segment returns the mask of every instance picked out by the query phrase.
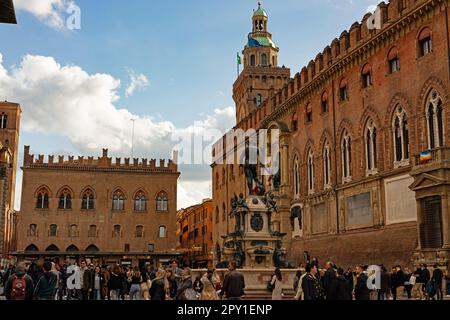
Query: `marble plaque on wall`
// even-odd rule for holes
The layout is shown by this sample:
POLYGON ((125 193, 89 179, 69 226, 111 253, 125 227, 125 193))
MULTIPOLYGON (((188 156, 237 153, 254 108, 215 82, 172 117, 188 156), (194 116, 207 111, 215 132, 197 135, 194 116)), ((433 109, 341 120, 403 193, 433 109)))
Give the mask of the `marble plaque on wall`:
POLYGON ((311 215, 312 213, 311 222, 312 227, 311 225, 312 234, 316 234, 329 232, 328 231, 328 214, 327 209, 325 203, 321 203, 323 204, 316 205, 311 208, 311 215))
POLYGON ((386 217, 386 224, 391 224, 407 222, 413 221, 417 221, 417 204, 414 191, 410 190, 409 186, 414 182, 414 178, 409 175, 405 175, 397 177, 391 179, 387 179, 384 181, 385 185, 386 217))
POLYGON ((352 227, 361 225, 365 226, 366 225, 373 225, 373 212, 371 204, 371 196, 370 192, 362 194, 353 196, 347 198, 347 226, 352 227))

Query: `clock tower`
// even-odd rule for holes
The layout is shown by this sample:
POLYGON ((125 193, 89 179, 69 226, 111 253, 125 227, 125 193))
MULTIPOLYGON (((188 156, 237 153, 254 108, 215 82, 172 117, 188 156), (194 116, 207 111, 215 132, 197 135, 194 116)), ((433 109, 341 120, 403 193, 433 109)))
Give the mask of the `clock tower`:
POLYGON ((233 98, 236 104, 236 119, 238 123, 254 110, 261 107, 262 103, 269 97, 270 90, 280 90, 290 79, 290 69, 284 67, 278 67, 278 57, 279 49, 273 41, 271 33, 268 32, 268 14, 259 3, 258 8, 254 11, 252 19, 252 32, 249 33, 247 42, 242 53, 244 68, 233 86, 233 98))

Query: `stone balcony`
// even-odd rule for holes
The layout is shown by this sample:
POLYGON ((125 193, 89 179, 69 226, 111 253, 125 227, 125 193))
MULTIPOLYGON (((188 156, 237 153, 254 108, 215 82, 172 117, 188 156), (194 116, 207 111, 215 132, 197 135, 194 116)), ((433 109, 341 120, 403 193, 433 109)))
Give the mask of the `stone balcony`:
POLYGON ((421 155, 419 154, 414 157, 412 162, 413 170, 412 174, 416 174, 421 172, 437 170, 438 169, 446 169, 450 168, 450 147, 444 147, 431 150, 431 159, 427 160, 421 159, 421 155))

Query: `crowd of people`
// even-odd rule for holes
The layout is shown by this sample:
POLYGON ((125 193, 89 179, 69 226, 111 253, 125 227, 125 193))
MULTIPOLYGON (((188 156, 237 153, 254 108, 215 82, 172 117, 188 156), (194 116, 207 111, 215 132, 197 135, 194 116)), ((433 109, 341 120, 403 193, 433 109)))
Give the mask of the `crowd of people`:
MULTIPOLYGON (((197 272, 195 276, 189 267, 181 268, 175 259, 166 267, 156 267, 149 264, 142 268, 130 268, 118 265, 108 266, 95 265, 84 260, 79 263, 68 263, 61 266, 48 260, 41 265, 34 263, 27 267, 23 262, 1 270, 0 285, 7 300, 176 300, 240 300, 245 294, 245 283, 244 274, 239 271, 235 262, 229 262, 228 272, 220 274, 213 269, 209 269, 202 274, 197 272)), ((267 289, 271 292, 273 301, 291 298, 295 300, 384 300, 425 299, 442 300, 445 295, 450 296, 450 270, 443 271, 437 266, 430 268, 426 265, 420 265, 413 271, 397 266, 388 271, 383 265, 379 266, 378 286, 372 289, 367 285, 371 270, 368 266, 359 266, 345 270, 336 266, 331 262, 327 262, 324 269, 320 269, 316 259, 298 269, 292 286, 295 296, 290 298, 285 293, 286 283, 281 270, 277 268, 267 284, 267 289)))
MULTIPOLYGON (((404 269, 400 266, 395 266, 389 271, 382 265, 378 266, 377 270, 371 269, 367 266, 359 266, 345 270, 337 267, 331 262, 326 263, 325 269, 319 270, 318 264, 313 262, 306 266, 304 275, 299 271, 295 277, 294 286, 296 300, 403 300, 407 299, 424 300, 444 300, 443 288, 445 287, 445 295, 450 296, 450 267, 444 272, 436 265, 431 268, 424 264, 417 266, 416 270, 412 272, 408 269, 404 269), (371 272, 378 272, 373 278, 371 272), (372 287, 367 283, 373 283, 372 287)), ((281 297, 273 290, 273 300, 281 297)))

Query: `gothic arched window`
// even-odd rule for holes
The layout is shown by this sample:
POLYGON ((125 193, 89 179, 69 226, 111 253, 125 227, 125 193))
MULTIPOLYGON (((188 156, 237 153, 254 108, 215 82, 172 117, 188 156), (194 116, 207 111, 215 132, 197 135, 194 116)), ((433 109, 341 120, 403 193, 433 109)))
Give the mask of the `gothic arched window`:
POLYGON ((376 150, 377 142, 377 131, 375 125, 371 119, 367 123, 365 131, 365 141, 366 159, 366 163, 367 175, 374 175, 377 171, 377 148, 376 150))
POLYGON ((144 192, 143 191, 139 191, 135 194, 134 201, 134 210, 140 212, 146 211, 147 209, 147 200, 144 192))
POLYGON ((59 195, 59 202, 58 209, 62 209, 64 210, 71 209, 72 207, 72 197, 71 193, 69 189, 66 188, 62 190, 59 195))
POLYGON ((393 128, 394 155, 394 163, 395 167, 399 167, 405 164, 409 164, 409 131, 407 115, 405 109, 400 105, 398 105, 395 111, 392 124, 393 128))
POLYGON ((341 143, 341 151, 342 167, 342 171, 343 183, 348 182, 351 180, 351 139, 347 131, 344 131, 341 143))
POLYGON ((298 197, 300 194, 300 165, 298 156, 296 156, 294 160, 293 169, 293 182, 294 188, 294 197, 298 197))
POLYGON ((444 137, 443 114, 443 105, 442 100, 440 96, 436 90, 432 90, 427 100, 427 111, 426 116, 427 120, 428 132, 429 148, 433 149, 441 147, 444 145, 444 137))
POLYGON ((156 201, 157 199, 157 211, 160 212, 167 212, 168 210, 168 197, 166 192, 162 191, 158 194, 156 201))
POLYGON ((44 187, 42 187, 37 193, 36 209, 49 209, 49 194, 48 190, 44 187))
POLYGON ((261 56, 261 64, 262 66, 266 66, 268 65, 268 61, 267 54, 263 53, 261 56))
POLYGON ((93 190, 89 189, 87 189, 83 192, 82 197, 82 204, 81 209, 84 210, 91 210, 95 209, 95 205, 94 194, 93 190))
POLYGON ((331 163, 330 146, 327 140, 324 145, 323 154, 323 159, 324 179, 324 189, 330 188, 331 184, 331 163))
POLYGON ((252 54, 250 57, 250 66, 256 66, 256 56, 252 54))
POLYGON ((116 190, 113 195, 113 199, 112 208, 113 211, 121 211, 125 210, 125 197, 122 191, 120 190, 116 190))
POLYGON ((308 153, 307 163, 308 177, 308 192, 311 193, 309 194, 314 193, 314 180, 315 176, 314 171, 314 155, 311 149, 310 149, 308 153))

